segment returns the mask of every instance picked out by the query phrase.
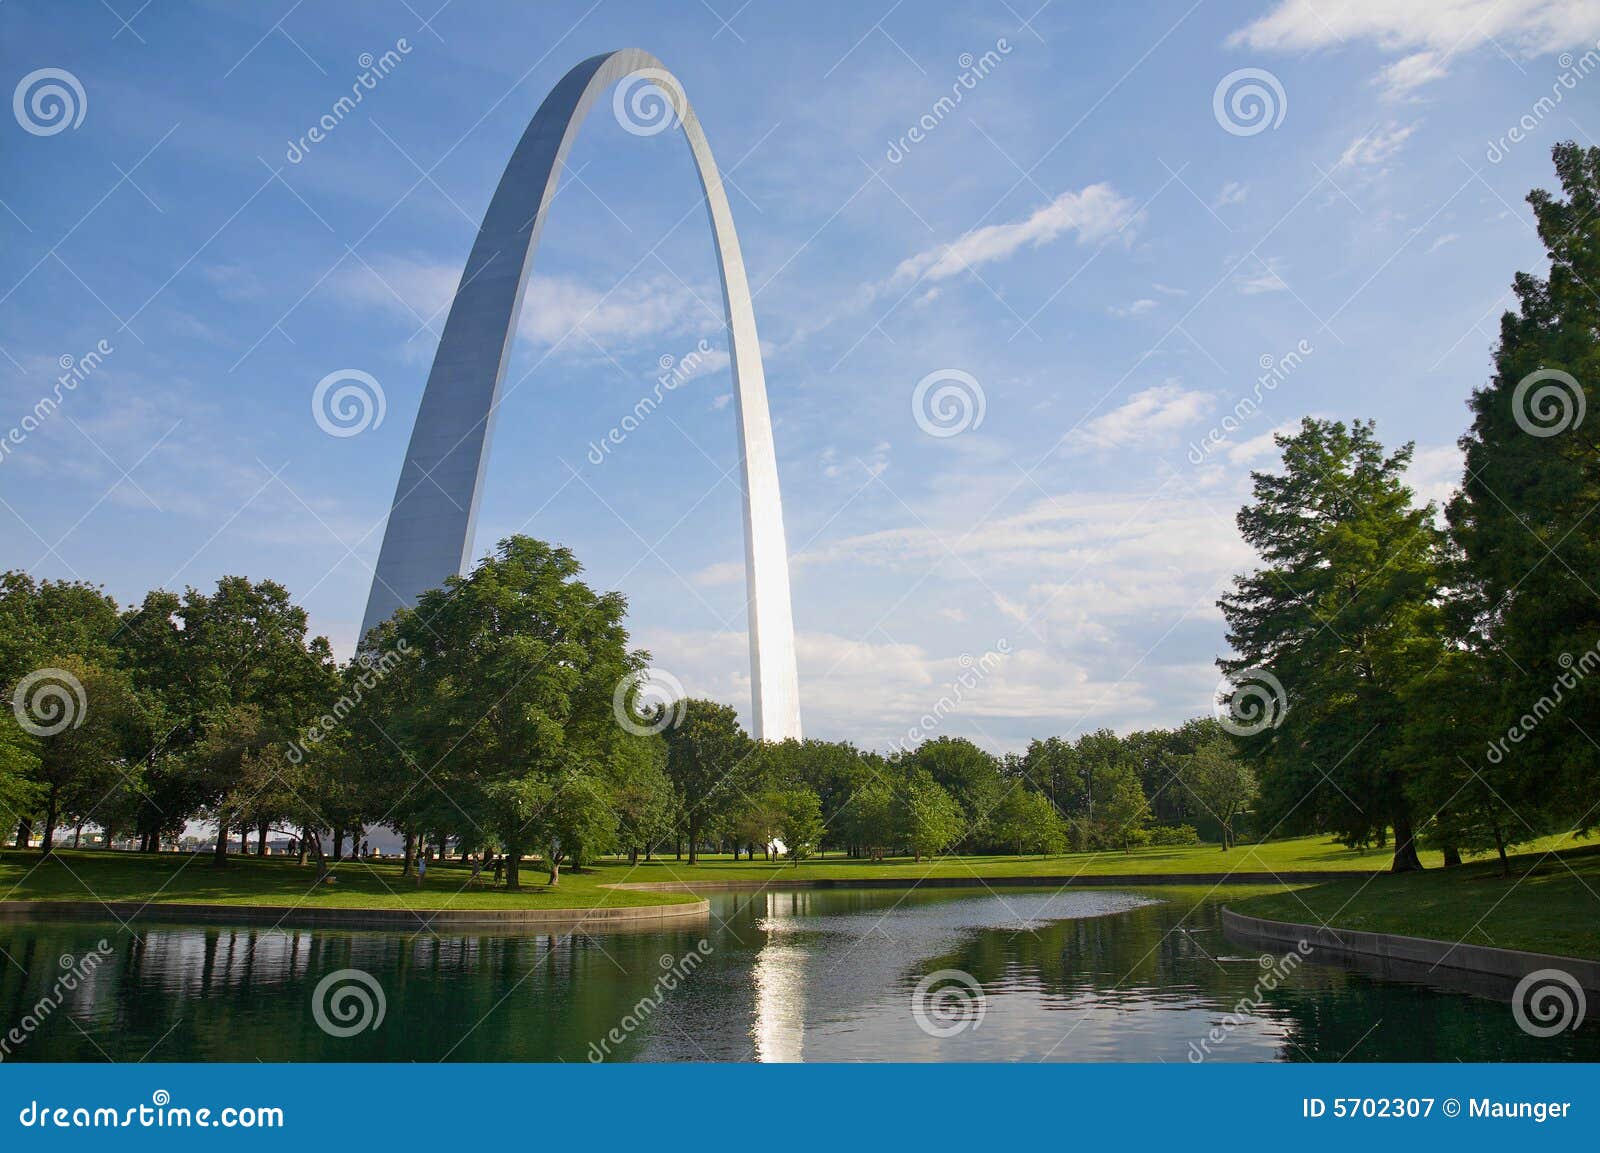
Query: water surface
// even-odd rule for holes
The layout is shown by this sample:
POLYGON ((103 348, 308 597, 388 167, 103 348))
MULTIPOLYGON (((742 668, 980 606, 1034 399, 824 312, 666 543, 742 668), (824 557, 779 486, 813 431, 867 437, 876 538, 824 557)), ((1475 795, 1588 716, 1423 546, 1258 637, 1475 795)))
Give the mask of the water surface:
MULTIPOLYGON (((22 1031, 5 1060, 585 1060, 654 1061, 1042 1060, 1073 1061, 1600 1060, 1600 1030, 1594 1024, 1544 1040, 1523 1034, 1506 1003, 1462 991, 1443 973, 1402 980, 1230 943, 1218 928, 1222 896, 1191 890, 832 890, 715 895, 709 923, 636 933, 509 936, 141 925, 137 939, 115 924, 0 924, 0 1025, 22 1031), (359 969, 381 993, 385 1013, 379 1027, 337 1037, 319 1025, 316 992, 324 977, 359 969), (110 953, 70 992, 59 979, 105 939, 110 953), (60 1007, 40 1012, 40 1001, 60 994, 60 1007)), ((339 1010, 361 1012, 360 988, 332 1006, 326 996, 352 984, 347 976, 327 985, 320 1016, 340 1031, 339 1010)))

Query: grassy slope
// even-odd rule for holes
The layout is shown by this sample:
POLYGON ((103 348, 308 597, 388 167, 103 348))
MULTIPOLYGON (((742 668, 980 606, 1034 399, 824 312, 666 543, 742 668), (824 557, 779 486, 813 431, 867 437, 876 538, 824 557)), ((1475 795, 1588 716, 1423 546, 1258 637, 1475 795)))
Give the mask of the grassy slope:
MULTIPOLYGON (((732 860, 725 855, 703 857, 701 865, 690 867, 669 857, 632 869, 618 867, 628 881, 667 881, 770 880, 778 886, 786 880, 888 878, 914 883, 920 877, 1092 876, 1096 875, 1193 873, 1219 876, 1234 872, 1382 871, 1388 867, 1391 853, 1381 850, 1354 851, 1322 837, 1307 837, 1240 846, 1225 853, 1214 844, 1177 848, 1146 848, 1128 852, 1079 853, 1053 857, 977 856, 953 857, 917 863, 906 857, 876 863, 833 856, 796 865, 732 860)), ((1576 843, 1570 839, 1551 838, 1537 845, 1541 849, 1576 843)), ((1422 853, 1424 863, 1431 867, 1442 863, 1438 853, 1422 853)))
POLYGON ((1600 846, 1568 850, 1547 856, 1541 850, 1511 857, 1511 876, 1502 876, 1497 861, 1479 861, 1455 870, 1432 870, 1419 874, 1378 876, 1368 881, 1340 881, 1229 902, 1238 912, 1270 919, 1329 925, 1338 928, 1382 932, 1587 958, 1600 959, 1600 846))
POLYGON ((525 865, 521 892, 466 887, 470 871, 456 864, 430 867, 426 888, 418 889, 414 878, 401 878, 398 864, 343 861, 336 867, 337 885, 314 885, 314 866, 297 866, 291 859, 230 858, 226 869, 215 870, 208 855, 193 857, 177 854, 143 855, 114 852, 62 852, 42 863, 38 853, 0 852, 0 899, 59 899, 255 905, 403 909, 442 908, 580 908, 654 905, 692 900, 687 895, 601 889, 601 883, 614 879, 609 870, 563 873, 560 885, 552 890, 543 886, 544 872, 525 865))
POLYGON ((154 903, 183 903, 380 908, 578 908, 675 903, 693 899, 685 894, 603 888, 614 882, 686 881, 707 883, 708 891, 720 880, 766 880, 778 887, 796 880, 886 878, 914 884, 923 877, 1082 876, 1142 873, 1146 874, 1369 870, 1385 869, 1389 855, 1379 851, 1355 852, 1322 838, 1299 838, 1221 851, 1214 845, 1050 857, 956 857, 916 863, 905 857, 877 863, 831 857, 794 866, 732 860, 725 855, 709 856, 693 868, 670 858, 632 866, 611 860, 578 874, 565 870, 558 889, 542 886, 543 873, 530 863, 523 868, 524 889, 518 893, 482 888, 465 888, 469 871, 457 864, 431 866, 427 887, 421 890, 392 863, 342 862, 337 867, 338 885, 315 887, 312 868, 281 858, 230 858, 227 869, 214 870, 208 857, 65 851, 42 863, 37 853, 0 851, 0 899, 150 900, 154 903))

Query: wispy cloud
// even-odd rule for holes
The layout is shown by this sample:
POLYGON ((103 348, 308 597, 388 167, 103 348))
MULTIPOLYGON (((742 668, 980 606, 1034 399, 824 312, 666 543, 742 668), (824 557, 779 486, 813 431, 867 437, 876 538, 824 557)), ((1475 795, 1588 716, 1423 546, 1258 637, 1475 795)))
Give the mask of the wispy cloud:
POLYGON ((1038 248, 1073 234, 1083 244, 1102 242, 1129 228, 1136 218, 1136 206, 1106 183, 1097 183, 1078 192, 1066 191, 1022 220, 979 228, 950 243, 935 246, 903 261, 895 270, 889 285, 903 285, 920 279, 935 282, 953 277, 963 271, 1008 258, 1024 247, 1038 248))
POLYGON ((1356 42, 1368 42, 1389 53, 1406 54, 1386 67, 1376 79, 1389 96, 1402 96, 1446 74, 1451 58, 1493 42, 1532 57, 1593 41, 1600 33, 1600 5, 1590 0, 1433 0, 1415 3, 1397 3, 1392 0, 1351 0, 1331 5, 1324 0, 1282 0, 1269 13, 1231 35, 1229 44, 1301 53, 1356 42))
POLYGON ((1210 394, 1186 389, 1175 380, 1137 392, 1124 404, 1083 424, 1071 432, 1067 438, 1068 447, 1078 450, 1112 449, 1171 440, 1181 430, 1205 414, 1211 403, 1210 394))

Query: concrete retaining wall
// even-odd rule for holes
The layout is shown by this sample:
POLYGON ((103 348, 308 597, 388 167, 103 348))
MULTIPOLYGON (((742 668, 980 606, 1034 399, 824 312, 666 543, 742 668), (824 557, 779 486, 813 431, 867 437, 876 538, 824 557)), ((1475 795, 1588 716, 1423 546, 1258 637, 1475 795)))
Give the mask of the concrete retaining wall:
MULTIPOLYGON (((1441 968, 1516 982, 1529 973, 1544 969, 1560 969, 1570 974, 1586 989, 1600 993, 1600 962, 1554 955, 1449 942, 1392 934, 1329 928, 1250 917, 1224 907, 1221 918, 1226 935, 1237 940, 1292 948, 1302 941, 1308 942, 1317 954, 1356 958, 1372 958, 1407 966, 1421 966, 1424 972, 1441 968)), ((1509 984, 1503 993, 1510 994, 1509 984)))
POLYGON ((709 903, 705 900, 657 906, 556 909, 384 909, 81 901, 12 901, 0 901, 0 919, 42 921, 97 921, 213 923, 340 929, 438 930, 559 931, 580 927, 595 931, 658 927, 709 918, 709 903))

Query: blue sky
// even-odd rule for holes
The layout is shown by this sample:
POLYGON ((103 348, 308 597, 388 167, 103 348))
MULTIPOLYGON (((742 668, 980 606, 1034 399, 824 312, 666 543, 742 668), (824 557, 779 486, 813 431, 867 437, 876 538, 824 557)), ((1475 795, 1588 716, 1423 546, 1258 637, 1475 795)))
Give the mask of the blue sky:
MULTIPOLYGON (((342 654, 353 645, 399 467, 451 291, 506 158, 546 91, 578 60, 630 44, 656 53, 684 82, 724 170, 756 299, 783 487, 807 733, 881 746, 898 740, 965 672, 972 685, 935 730, 1009 750, 1036 736, 1176 723, 1210 709, 1223 633, 1214 598, 1250 557, 1231 521, 1276 429, 1305 415, 1376 418, 1386 442, 1417 441, 1416 487, 1436 499, 1457 480, 1466 396, 1482 380, 1514 271, 1544 269, 1523 196, 1552 182, 1550 144, 1600 135, 1600 5, 1570 0, 1308 3, 992 4, 477 4, 411 0, 342 4, 8 3, 0 7, 0 73, 17 98, 0 134, 0 440, 0 566, 100 582, 120 600, 240 573, 283 580, 342 654), (379 382, 384 416, 354 436, 330 436, 312 416, 317 382, 351 368, 379 382), (929 435, 912 406, 919 381, 949 372, 983 412, 954 435, 929 435), (387 50, 395 62, 321 141, 299 141, 387 50), (28 102, 61 69, 79 85, 64 125, 28 102), (70 389, 56 378, 102 344, 111 351, 70 389), (1261 403, 1214 444, 1205 439, 1245 397, 1261 403), (60 406, 23 429, 40 398, 60 393, 60 406), (1005 650, 981 677, 967 666, 1005 650), (1258 378, 1295 352, 1268 388, 1258 378)), ((497 427, 476 545, 519 531, 572 546, 595 584, 627 593, 634 637, 690 691, 749 707, 741 532, 729 370, 717 355, 597 465, 589 451, 653 387, 663 359, 725 344, 714 257, 692 164, 678 133, 632 136, 603 105, 585 125, 543 235, 497 427)))

